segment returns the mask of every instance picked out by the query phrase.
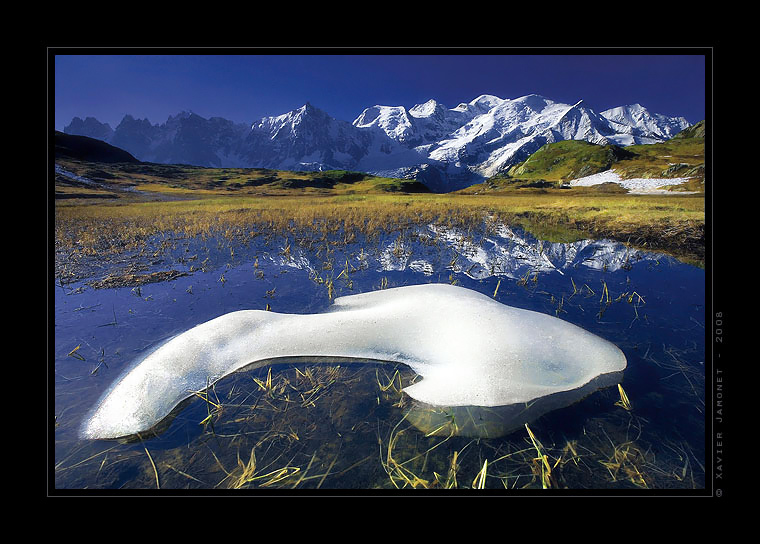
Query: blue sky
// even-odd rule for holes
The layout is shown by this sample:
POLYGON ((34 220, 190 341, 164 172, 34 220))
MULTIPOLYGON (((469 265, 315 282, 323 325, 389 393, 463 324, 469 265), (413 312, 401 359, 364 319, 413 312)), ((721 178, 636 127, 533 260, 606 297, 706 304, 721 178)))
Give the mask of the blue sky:
POLYGON ((597 112, 616 106, 639 103, 654 113, 683 116, 693 123, 705 118, 705 58, 703 54, 603 54, 544 54, 530 55, 469 53, 465 54, 401 55, 378 54, 366 55, 332 54, 267 55, 263 54, 231 55, 216 54, 202 55, 119 55, 106 54, 56 55, 54 63, 54 125, 59 131, 75 117, 91 116, 115 128, 126 113, 158 124, 180 111, 190 110, 206 118, 216 116, 247 124, 266 116, 283 114, 308 102, 338 119, 352 122, 366 106, 381 105, 410 107, 433 98, 451 108, 485 93, 513 99, 534 92, 556 101, 572 104, 582 99, 597 112))

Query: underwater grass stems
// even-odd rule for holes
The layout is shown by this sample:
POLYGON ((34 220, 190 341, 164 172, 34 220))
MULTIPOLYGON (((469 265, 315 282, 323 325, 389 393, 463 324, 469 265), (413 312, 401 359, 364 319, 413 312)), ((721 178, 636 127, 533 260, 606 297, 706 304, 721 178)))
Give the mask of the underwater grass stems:
MULTIPOLYGON (((148 458, 153 469, 157 489, 160 489, 160 484, 158 472, 154 461, 150 453, 147 448, 147 446, 144 446, 144 450, 148 458)), ((138 436, 142 441, 142 439, 138 432, 138 436)))
POLYGON ((540 472, 542 487, 545 489, 551 487, 551 475, 552 469, 548 461, 548 456, 543 451, 543 447, 526 422, 525 427, 528 433, 530 439, 538 455, 537 460, 540 460, 541 474, 540 472))
MULTIPOLYGON (((644 471, 648 466, 662 477, 681 478, 694 487, 691 465, 681 457, 681 465, 673 469, 658 467, 645 460, 648 454, 633 447, 630 442, 617 444, 601 429, 602 436, 606 436, 611 452, 600 459, 600 463, 607 471, 612 482, 625 481, 639 487, 648 488, 649 478, 644 471)), ((430 478, 411 464, 420 459, 449 439, 443 440, 414 455, 399 459, 396 449, 400 439, 408 430, 400 428, 403 418, 392 431, 389 446, 389 456, 386 465, 392 483, 396 488, 439 487, 453 487, 451 479, 445 479, 439 474, 430 478)), ((323 474, 308 474, 302 466, 293 465, 292 461, 280 467, 273 466, 277 462, 268 463, 269 469, 262 468, 252 475, 247 473, 244 484, 265 487, 297 486, 308 481, 320 480, 322 487, 328 477, 344 474, 356 466, 367 462, 369 458, 362 459, 347 468, 337 471, 333 470, 339 459, 337 455, 332 457, 328 470, 323 474)), ((539 440, 531 428, 526 425, 532 448, 538 455, 533 457, 543 466, 538 477, 545 488, 552 486, 554 473, 571 461, 570 468, 584 462, 578 455, 583 444, 566 446, 568 453, 567 457, 554 455, 549 463, 550 454, 539 440)), ((495 470, 499 462, 511 459, 515 460, 531 448, 499 455, 488 461, 485 471, 482 465, 472 486, 485 485, 486 479, 492 476, 507 488, 525 486, 525 474, 506 473, 495 470)), ((202 479, 193 476, 173 464, 168 468, 203 487, 202 479)), ((377 382, 383 386, 397 383, 397 368, 391 373, 386 373, 384 378, 377 382)), ((149 450, 146 454, 153 462, 155 478, 158 474, 157 467, 149 450)), ((163 482, 157 479, 156 486, 164 487, 163 482)), ((312 372, 301 372, 304 377, 308 376, 312 372)), ((640 436, 640 425, 635 428, 640 436)), ((636 421, 630 418, 629 426, 636 421)), ((456 453, 455 464, 460 460, 456 453)), ((220 461, 219 466, 224 470, 220 461)))

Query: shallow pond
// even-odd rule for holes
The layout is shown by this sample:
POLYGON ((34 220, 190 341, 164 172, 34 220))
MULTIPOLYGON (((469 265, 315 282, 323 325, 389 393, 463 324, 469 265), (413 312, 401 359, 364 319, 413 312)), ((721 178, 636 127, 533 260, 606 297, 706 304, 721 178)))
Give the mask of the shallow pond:
POLYGON ((606 240, 549 243, 505 226, 467 232, 443 227, 424 226, 375 237, 237 236, 221 233, 190 239, 166 233, 153 239, 140 253, 76 264, 89 270, 76 281, 56 285, 54 302, 53 451, 51 478, 56 489, 214 490, 217 494, 231 489, 298 490, 494 489, 506 493, 524 489, 620 490, 653 489, 705 489, 705 272, 664 255, 640 251, 606 240), (620 386, 606 387, 565 408, 554 410, 501 437, 479 438, 421 431, 406 418, 412 403, 400 390, 416 378, 408 367, 386 363, 327 363, 302 359, 232 374, 183 404, 162 427, 132 440, 81 440, 77 434, 83 419, 110 385, 136 359, 170 337, 224 313, 242 309, 267 309, 283 313, 316 313, 326 311, 335 297, 420 283, 452 283, 484 293, 506 304, 560 317, 619 345, 629 361, 620 386), (114 279, 127 270, 134 274, 121 287, 114 279), (631 404, 624 407, 623 391, 631 404))

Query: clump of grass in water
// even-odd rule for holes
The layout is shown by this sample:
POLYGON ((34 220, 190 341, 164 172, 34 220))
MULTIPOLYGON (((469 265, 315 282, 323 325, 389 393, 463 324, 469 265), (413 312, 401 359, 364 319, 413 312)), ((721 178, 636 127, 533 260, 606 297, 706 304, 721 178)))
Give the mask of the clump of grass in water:
POLYGON ((552 469, 548 461, 548 456, 542 451, 543 447, 526 422, 525 427, 528 433, 530 439, 538 455, 539 456, 533 460, 538 462, 540 469, 535 472, 539 473, 543 490, 552 487, 551 476, 552 469))
POLYGON ((621 384, 618 384, 618 388, 620 397, 619 401, 615 402, 615 405, 621 407, 627 411, 631 411, 633 409, 628 397, 623 388, 621 384))
POLYGON ((263 474, 257 469, 255 451, 256 447, 252 447, 249 459, 247 463, 243 463, 238 456, 238 466, 241 472, 239 476, 232 481, 229 486, 232 489, 238 489, 246 487, 250 484, 255 483, 260 487, 270 487, 282 482, 294 476, 300 472, 300 467, 290 465, 273 470, 263 474))
POLYGON ((458 487, 456 476, 460 468, 458 462, 459 451, 455 450, 452 455, 450 464, 448 470, 447 476, 444 478, 436 472, 433 472, 435 479, 436 486, 445 489, 450 489, 458 487))
POLYGON ((316 401, 326 392, 328 388, 339 381, 343 375, 343 372, 340 365, 336 366, 320 367, 314 372, 309 366, 302 372, 296 368, 296 371, 302 383, 309 388, 299 394, 302 400, 301 406, 305 407, 310 406, 314 406, 316 401))
POLYGON ((478 473, 472 483, 472 488, 477 489, 485 489, 485 484, 487 472, 487 466, 489 461, 485 460, 480 471, 478 473))
POLYGON ((263 381, 258 378, 253 378, 254 382, 258 385, 260 389, 266 393, 270 397, 275 397, 274 389, 272 383, 271 367, 269 367, 267 372, 267 376, 265 381, 263 381))
MULTIPOLYGON (((396 489, 413 488, 431 489, 436 488, 450 489, 458 487, 457 476, 460 469, 459 459, 461 454, 461 450, 454 450, 448 457, 449 461, 445 468, 446 477, 442 476, 435 467, 428 466, 434 463, 438 465, 439 461, 431 456, 435 452, 445 456, 445 451, 438 450, 452 438, 453 433, 436 441, 427 439, 421 443, 417 429, 413 427, 398 428, 406 421, 402 418, 390 431, 387 440, 383 440, 378 431, 378 444, 380 448, 380 464, 387 475, 389 484, 396 489)), ((485 482, 485 474, 475 480, 476 486, 485 482)))
POLYGON ((635 447, 632 442, 625 442, 625 443, 613 446, 612 452, 606 460, 600 460, 599 463, 606 468, 611 477, 613 482, 619 481, 621 474, 624 479, 629 481, 638 487, 649 488, 645 476, 641 471, 639 465, 646 462, 646 454, 642 452, 639 448, 635 447))

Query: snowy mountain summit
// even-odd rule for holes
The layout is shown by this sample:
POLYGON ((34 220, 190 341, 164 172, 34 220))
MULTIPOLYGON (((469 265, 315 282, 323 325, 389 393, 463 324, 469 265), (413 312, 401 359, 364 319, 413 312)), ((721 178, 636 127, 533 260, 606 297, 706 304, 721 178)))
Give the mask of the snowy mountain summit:
POLYGON ((623 106, 597 113, 582 100, 572 105, 560 103, 539 95, 533 94, 513 99, 504 99, 491 95, 482 95, 469 102, 450 108, 433 99, 413 107, 377 105, 365 108, 352 123, 335 119, 310 103, 282 115, 264 118, 249 125, 239 124, 217 117, 207 119, 186 111, 171 117, 161 126, 127 115, 115 129, 88 116, 84 121, 76 116, 63 132, 98 138, 124 149, 143 161, 167 163, 171 162, 218 167, 250 167, 295 170, 347 169, 394 177, 416 178, 435 191, 451 191, 482 181, 525 159, 545 144, 571 139, 606 145, 650 144, 666 140, 691 125, 686 119, 651 113, 639 104, 623 106))

